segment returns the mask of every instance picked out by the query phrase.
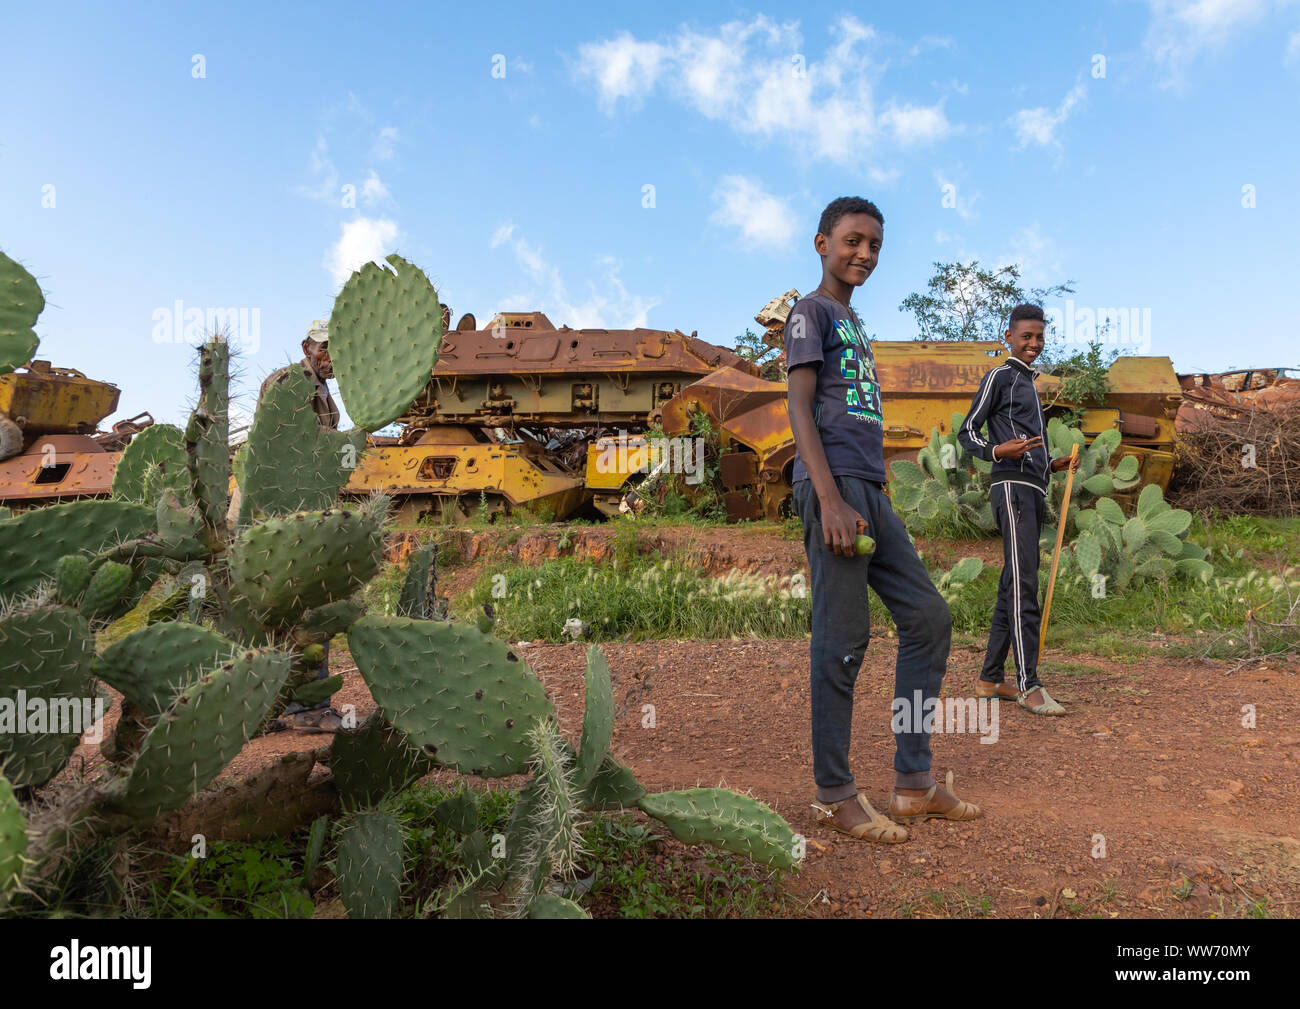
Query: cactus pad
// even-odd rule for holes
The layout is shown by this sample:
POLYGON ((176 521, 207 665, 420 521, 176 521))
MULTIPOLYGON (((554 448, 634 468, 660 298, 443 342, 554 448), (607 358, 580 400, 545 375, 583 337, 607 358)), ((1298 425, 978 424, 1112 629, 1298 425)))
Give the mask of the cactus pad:
POLYGON ((0 911, 3 911, 13 894, 20 887, 23 873, 24 858, 27 848, 26 827, 21 808, 7 779, 0 775, 0 911))
POLYGON ((763 803, 744 795, 725 789, 696 788, 687 790, 649 794, 639 799, 638 806, 647 814, 663 822, 678 840, 691 844, 708 842, 761 863, 787 869, 795 868, 796 838, 789 824, 763 803))
POLYGON ((64 767, 88 724, 86 702, 95 700, 90 670, 94 646, 86 622, 75 611, 62 607, 52 607, 14 615, 0 622, 0 767, 15 786, 41 786, 64 767), (54 718, 76 731, 57 732, 54 718), (32 709, 31 701, 40 700, 39 709, 32 709), (33 720, 40 712, 41 727, 33 720))
POLYGON ((555 894, 543 893, 533 898, 527 909, 527 917, 541 919, 590 919, 591 915, 575 902, 571 900, 555 894))
POLYGON ((106 648, 92 663, 92 672, 141 708, 148 717, 154 717, 171 705, 177 695, 207 671, 228 660, 238 649, 238 645, 213 631, 187 622, 159 622, 134 632, 106 648))
POLYGON ((437 821, 458 834, 467 835, 476 830, 478 819, 478 800, 473 790, 466 789, 439 804, 434 810, 434 816, 437 821))
POLYGON ((231 466, 228 449, 229 431, 228 405, 229 347, 225 340, 211 339, 200 349, 199 372, 200 398, 185 431, 185 444, 192 495, 204 520, 211 526, 218 527, 224 523, 229 504, 228 491, 231 466))
POLYGON ((271 519, 245 529, 232 545, 230 567, 234 585, 248 600, 251 607, 274 621, 282 621, 306 610, 345 598, 361 587, 377 572, 382 561, 383 535, 377 524, 362 513, 339 509, 320 512, 301 512, 282 518, 271 519))
POLYGON ((131 569, 128 565, 113 561, 106 561, 93 573, 87 586, 80 607, 81 613, 89 619, 105 618, 114 613, 126 599, 134 576, 131 569))
POLYGON ((442 765, 452 766, 464 773, 499 776, 524 772, 531 757, 527 735, 539 720, 553 716, 553 709, 534 673, 504 643, 465 624, 398 617, 367 616, 352 626, 348 633, 349 648, 375 699, 393 723, 442 765))
POLYGON ((396 254, 386 257, 396 274, 370 262, 352 274, 337 296, 329 324, 331 360, 348 414, 359 427, 374 432, 403 414, 429 383, 443 337, 442 310, 435 290, 422 271, 396 254))
POLYGON ((435 600, 437 542, 430 542, 413 551, 408 560, 405 578, 396 609, 397 615, 425 619, 432 619, 435 600))
POLYGON ((259 403, 248 439, 240 479, 241 501, 239 525, 246 526, 259 516, 276 516, 331 507, 355 467, 364 447, 364 431, 358 429, 346 434, 320 427, 312 402, 316 383, 298 366, 290 366, 282 380, 271 384, 259 403))
POLYGON ((636 779, 632 771, 611 757, 607 757, 581 795, 581 802, 584 808, 596 811, 615 811, 635 806, 646 790, 636 779))
POLYGON ((118 800, 119 809, 148 819, 178 807, 212 781, 235 756, 264 719, 287 676, 291 662, 288 652, 251 650, 201 676, 174 700, 145 738, 118 800))
POLYGON ((391 918, 398 905, 403 874, 403 837, 401 827, 392 817, 385 814, 369 812, 360 814, 343 832, 339 842, 336 866, 336 876, 341 898, 349 918, 391 918))
POLYGON ((346 806, 367 806, 378 802, 387 795, 400 791, 416 780, 434 769, 435 762, 410 743, 403 734, 385 721, 380 712, 373 712, 356 730, 336 731, 331 748, 329 762, 336 787, 346 806))
POLYGON ((97 553, 123 540, 138 537, 152 528, 155 520, 153 508, 126 502, 87 499, 34 509, 0 522, 0 597, 17 595, 31 589, 44 578, 52 576, 58 560, 65 555, 79 553, 97 553))
POLYGON ((46 303, 36 279, 24 268, 0 251, 0 375, 11 372, 31 360, 40 341, 33 328, 46 303))
POLYGON ((115 467, 112 484, 113 500, 126 501, 153 507, 158 495, 150 492, 149 488, 156 488, 159 493, 164 487, 176 490, 184 501, 191 497, 184 436, 181 430, 173 425, 157 424, 146 428, 134 436, 121 455, 115 467), (160 484, 148 482, 150 476, 161 479, 160 484))
POLYGON ((608 754, 614 720, 614 710, 611 678, 606 658, 598 645, 591 644, 587 652, 585 711, 582 736, 575 772, 576 785, 584 789, 595 776, 608 754))
POLYGON ((65 555, 56 564, 54 573, 56 596, 64 605, 75 606, 90 581, 90 561, 85 555, 65 555))

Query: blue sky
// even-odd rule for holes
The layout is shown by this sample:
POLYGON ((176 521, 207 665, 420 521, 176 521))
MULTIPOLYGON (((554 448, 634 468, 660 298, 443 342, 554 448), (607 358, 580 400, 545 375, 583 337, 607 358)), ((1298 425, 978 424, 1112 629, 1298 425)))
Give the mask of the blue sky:
POLYGON ((558 325, 677 328, 729 346, 767 300, 793 286, 807 293, 821 277, 811 240, 821 208, 836 195, 867 195, 887 219, 880 266, 853 302, 879 339, 911 339, 916 327, 897 305, 926 282, 937 259, 1019 264, 1031 286, 1074 281, 1074 309, 1137 308, 1145 351, 1172 357, 1179 371, 1298 363, 1293 309, 1300 211, 1300 2, 1277 0, 1130 1, 1074 4, 634 5, 225 4, 204 10, 172 4, 7 5, 0 45, 0 79, 11 99, 0 113, 0 247, 38 275, 50 303, 40 321, 41 355, 122 387, 120 417, 148 410, 160 421, 182 422, 192 398, 193 353, 170 323, 176 309, 246 309, 239 390, 246 411, 261 377, 293 356, 312 319, 327 317, 341 278, 363 260, 396 250, 423 267, 457 314, 540 308, 558 325))

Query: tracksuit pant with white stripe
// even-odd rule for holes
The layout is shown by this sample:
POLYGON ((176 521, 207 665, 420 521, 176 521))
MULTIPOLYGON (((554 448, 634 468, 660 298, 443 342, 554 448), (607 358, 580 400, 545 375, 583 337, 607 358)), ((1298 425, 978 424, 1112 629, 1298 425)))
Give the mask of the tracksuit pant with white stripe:
POLYGON ((981 679, 990 682, 1003 682, 1005 673, 1004 666, 1009 650, 1013 652, 1017 671, 1017 688, 1026 692, 1041 685, 1037 675, 1040 616, 1038 597, 1039 537, 1045 514, 1045 496, 1038 488, 1022 483, 1003 481, 991 485, 990 494, 993 515, 1003 538, 1004 560, 981 679))

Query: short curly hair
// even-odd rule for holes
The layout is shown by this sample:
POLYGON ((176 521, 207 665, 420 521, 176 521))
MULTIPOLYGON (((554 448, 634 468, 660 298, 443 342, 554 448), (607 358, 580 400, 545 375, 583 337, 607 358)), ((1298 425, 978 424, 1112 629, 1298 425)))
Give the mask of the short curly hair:
POLYGON ((840 197, 829 203, 823 211, 819 220, 818 233, 830 236, 836 223, 846 214, 866 214, 875 218, 883 229, 884 221, 882 213, 873 202, 859 197, 840 197))
POLYGON ((1012 328, 1016 322, 1025 320, 1038 321, 1046 323, 1044 312, 1041 306, 1033 303, 1021 303, 1013 308, 1010 314, 1007 329, 1012 328))

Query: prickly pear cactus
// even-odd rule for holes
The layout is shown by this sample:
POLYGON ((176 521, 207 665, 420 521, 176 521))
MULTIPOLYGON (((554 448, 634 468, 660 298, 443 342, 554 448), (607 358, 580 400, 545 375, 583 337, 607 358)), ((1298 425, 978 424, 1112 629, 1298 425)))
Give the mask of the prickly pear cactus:
POLYGON ((22 811, 9 782, 4 776, 0 776, 0 912, 4 911, 12 896, 20 888, 24 870, 24 859, 27 849, 26 824, 22 811))
POLYGON ((390 816, 379 813, 359 813, 353 822, 343 831, 339 842, 336 869, 340 895, 349 918, 391 918, 398 907, 403 871, 403 835, 399 824, 390 816))
POLYGON ((238 650, 238 645, 212 630, 189 623, 168 621, 148 626, 110 645, 92 663, 92 672, 122 694, 152 717, 165 711, 180 693, 208 670, 221 665, 238 650))
POLYGON ((17 612, 0 621, 0 767, 14 786, 41 786, 64 767, 83 732, 92 727, 85 723, 86 705, 93 697, 93 682, 89 670, 94 651, 89 629, 81 615, 65 607, 44 607, 26 612, 17 612), (44 701, 40 724, 27 722, 30 699, 44 701), (60 724, 49 724, 57 718, 60 724))
POLYGON ((989 533, 995 530, 988 493, 991 464, 967 452, 955 434, 964 420, 964 413, 953 413, 950 430, 942 435, 937 428, 932 429, 930 443, 919 452, 917 462, 898 460, 891 464, 891 493, 894 506, 901 515, 911 532, 921 532, 938 522, 957 532, 989 533))
POLYGON ((1205 549, 1186 539, 1193 518, 1189 512, 1173 508, 1166 502, 1159 485, 1151 484, 1143 488, 1138 498, 1134 515, 1128 518, 1118 503, 1110 498, 1098 499, 1093 508, 1081 511, 1076 520, 1080 532, 1068 550, 1062 550, 1062 574, 1070 585, 1082 584, 1092 592, 1099 575, 1105 590, 1122 590, 1147 578, 1166 579, 1177 576, 1209 581, 1213 574, 1213 566, 1207 561, 1205 549))
POLYGON ((40 342, 33 328, 45 305, 44 298, 36 279, 24 268, 0 251, 0 375, 11 372, 31 360, 40 342))
POLYGON ((398 792, 435 768, 434 760, 409 742, 403 734, 385 721, 380 712, 373 712, 356 730, 341 730, 335 734, 331 748, 330 765, 334 782, 346 808, 363 807, 375 804, 388 795, 398 792))
POLYGON ((373 432, 397 419, 424 389, 431 377, 443 336, 442 310, 436 292, 422 271, 396 254, 387 257, 391 271, 369 262, 351 275, 336 299, 329 325, 330 355, 342 397, 355 424, 373 432))
POLYGON ((76 553, 97 554, 118 543, 142 535, 152 528, 154 521, 154 508, 128 502, 85 499, 33 509, 0 522, 0 598, 18 596, 36 587, 43 579, 53 577, 55 567, 63 556, 76 553))
POLYGON ((169 487, 189 496, 189 478, 183 432, 175 426, 162 424, 148 427, 133 437, 116 464, 112 484, 112 499, 147 505, 152 507, 163 487, 169 487), (155 468, 158 472, 154 480, 148 480, 155 468), (146 492, 147 482, 154 493, 146 492))
POLYGON ((588 647, 586 675, 586 703, 582 737, 575 772, 576 783, 580 789, 588 787, 608 755, 609 745, 613 730, 614 716, 612 685, 608 664, 602 651, 594 644, 588 647))
POLYGON ((144 741, 116 804, 120 810, 147 819, 178 807, 213 780, 241 749, 263 720, 289 672, 290 656, 282 651, 249 651, 203 675, 183 692, 160 717, 144 741))
POLYGON ((537 721, 554 716, 553 709, 534 673, 506 644, 465 624, 371 615, 357 622, 347 631, 350 651, 374 698, 395 725, 439 763, 467 773, 492 777, 525 772, 531 755, 528 734, 537 721))
POLYGON ((786 821, 764 804, 747 796, 724 789, 695 788, 683 791, 647 794, 637 803, 643 811, 663 822, 678 839, 691 844, 707 842, 767 864, 789 869, 796 867, 797 839, 786 821))
POLYGON ((348 597, 375 576, 382 561, 383 531, 370 515, 342 508, 315 512, 300 512, 281 518, 272 519, 247 527, 232 544, 230 566, 233 583, 254 610, 277 624, 304 612, 348 597))

